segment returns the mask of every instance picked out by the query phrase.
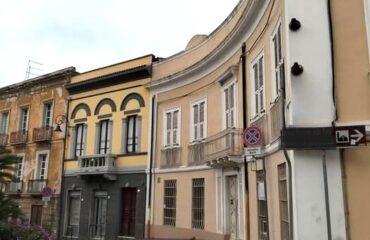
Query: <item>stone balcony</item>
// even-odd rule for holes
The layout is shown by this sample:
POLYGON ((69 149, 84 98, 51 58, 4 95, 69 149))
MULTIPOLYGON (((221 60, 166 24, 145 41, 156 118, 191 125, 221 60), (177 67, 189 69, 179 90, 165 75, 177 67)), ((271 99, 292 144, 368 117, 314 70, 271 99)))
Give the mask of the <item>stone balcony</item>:
POLYGON ((167 168, 179 166, 181 165, 181 147, 177 145, 175 146, 168 146, 164 147, 161 151, 161 168, 167 168))
POLYGON ((10 181, 5 181, 2 187, 3 187, 3 189, 4 193, 9 194, 20 194, 22 192, 23 188, 23 181, 19 180, 14 180, 10 181))
POLYGON ((228 166, 232 166, 238 164, 243 159, 244 149, 244 145, 242 139, 242 129, 234 128, 228 128, 214 135, 207 138, 204 143, 204 158, 203 162, 209 166, 215 167, 228 166))
POLYGON ((115 174, 116 168, 115 159, 116 161, 116 155, 112 154, 98 154, 94 155, 90 155, 82 156, 78 157, 78 167, 77 174, 82 175, 102 175, 108 179, 113 180, 117 179, 116 178, 115 174))
POLYGON ((8 135, 6 134, 0 134, 0 147, 3 147, 7 146, 8 142, 8 135))
POLYGON ((10 137, 10 144, 13 145, 26 144, 28 139, 28 131, 20 130, 22 131, 11 132, 10 137))
POLYGON ((33 131, 32 139, 35 143, 36 142, 50 141, 52 137, 52 127, 42 127, 40 128, 34 128, 33 131))
POLYGON ((27 189, 27 193, 36 194, 41 194, 43 189, 47 186, 48 180, 46 179, 32 179, 34 180, 29 180, 28 183, 27 189))

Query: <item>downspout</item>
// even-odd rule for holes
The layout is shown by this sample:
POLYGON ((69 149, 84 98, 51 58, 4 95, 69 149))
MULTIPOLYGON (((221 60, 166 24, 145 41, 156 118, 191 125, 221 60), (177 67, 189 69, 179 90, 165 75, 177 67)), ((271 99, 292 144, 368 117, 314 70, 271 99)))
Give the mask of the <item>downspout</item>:
POLYGON ((151 215, 152 195, 152 181, 153 173, 152 173, 154 154, 154 139, 155 119, 156 116, 155 111, 156 110, 155 105, 155 94, 152 98, 152 100, 151 107, 152 105, 151 114, 152 123, 151 126, 151 138, 150 136, 151 141, 150 156, 149 175, 149 180, 148 199, 148 209, 149 209, 148 213, 149 215, 147 225, 148 227, 147 232, 147 236, 149 240, 151 239, 151 215))
MULTIPOLYGON (((289 197, 288 205, 289 213, 289 240, 293 240, 294 238, 294 233, 293 228, 294 230, 293 211, 293 207, 292 186, 292 167, 291 160, 287 151, 284 147, 283 149, 284 155, 286 159, 288 167, 288 175, 289 187, 288 185, 289 197)), ((280 135, 282 135, 282 133, 286 128, 286 117, 285 112, 286 98, 286 80, 284 76, 284 81, 281 82, 282 98, 283 96, 282 103, 282 119, 283 127, 280 135)))
MULTIPOLYGON (((66 113, 65 120, 65 125, 64 134, 65 134, 63 142, 62 164, 61 175, 60 197, 59 202, 59 219, 62 219, 63 211, 62 212, 62 207, 64 199, 64 163, 66 148, 66 141, 68 134, 67 130, 68 128, 68 118, 70 102, 71 99, 68 96, 66 113)), ((58 240, 61 235, 62 226, 64 221, 59 221, 57 233, 57 236, 58 240)))
MULTIPOLYGON (((246 75, 246 47, 245 43, 243 43, 242 48, 241 61, 242 59, 242 90, 243 106, 242 110, 243 114, 243 129, 247 128, 247 104, 246 83, 247 80, 246 75)), ((246 202, 245 200, 246 206, 246 211, 245 209, 247 224, 247 229, 246 235, 248 240, 250 239, 250 216, 249 211, 250 213, 249 204, 249 190, 248 169, 248 165, 247 160, 245 155, 244 157, 244 170, 245 192, 246 202)))

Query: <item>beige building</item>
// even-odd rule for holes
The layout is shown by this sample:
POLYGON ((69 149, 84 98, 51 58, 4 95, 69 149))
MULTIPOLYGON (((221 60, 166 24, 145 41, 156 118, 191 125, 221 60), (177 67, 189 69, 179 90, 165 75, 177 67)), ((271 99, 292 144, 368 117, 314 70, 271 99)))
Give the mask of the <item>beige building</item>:
MULTIPOLYGON (((346 1, 341 0, 332 2, 333 42, 334 52, 336 91, 338 118, 335 125, 365 125, 369 142, 370 120, 370 30, 370 1, 366 0, 346 1)), ((341 153, 343 168, 343 180, 345 188, 346 208, 347 238, 353 240, 364 239, 370 236, 370 230, 368 224, 370 220, 370 204, 369 206, 370 192, 366 184, 370 182, 370 146, 359 146, 361 147, 343 149, 341 153)))
POLYGON ((58 220, 59 202, 61 187, 62 164, 64 140, 64 133, 53 132, 53 128, 56 126, 55 119, 66 112, 68 94, 64 87, 70 80, 70 77, 77 74, 74 68, 71 67, 37 77, 17 84, 15 84, 0 89, 0 145, 12 151, 18 158, 18 162, 15 167, 13 180, 2 184, 2 190, 10 197, 14 199, 18 202, 20 207, 25 214, 28 222, 34 225, 41 225, 56 232, 58 220), (47 202, 42 199, 42 192, 46 190, 43 195, 47 195, 51 198, 47 202))

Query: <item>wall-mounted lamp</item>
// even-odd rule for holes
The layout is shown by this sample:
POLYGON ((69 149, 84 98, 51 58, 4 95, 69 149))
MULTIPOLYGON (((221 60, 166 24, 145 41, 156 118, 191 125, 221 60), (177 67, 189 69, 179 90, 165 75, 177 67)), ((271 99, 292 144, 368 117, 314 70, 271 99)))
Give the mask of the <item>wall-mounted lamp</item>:
POLYGON ((304 71, 302 64, 301 66, 298 62, 294 62, 293 66, 291 68, 291 73, 295 76, 297 76, 303 73, 303 69, 304 71))
POLYGON ((55 127, 54 132, 63 132, 63 129, 62 131, 61 126, 62 124, 67 122, 67 120, 66 116, 62 115, 59 115, 55 117, 55 122, 57 126, 55 127))
POLYGON ((299 30, 301 26, 301 25, 300 21, 295 18, 292 18, 289 24, 289 26, 290 30, 295 31, 299 30))

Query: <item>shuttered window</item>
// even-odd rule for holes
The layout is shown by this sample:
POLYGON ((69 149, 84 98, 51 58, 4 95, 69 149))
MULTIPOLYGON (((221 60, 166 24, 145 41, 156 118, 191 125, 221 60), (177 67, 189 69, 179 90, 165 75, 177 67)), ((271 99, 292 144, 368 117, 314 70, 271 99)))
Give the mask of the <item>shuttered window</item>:
POLYGON ((254 86, 253 90, 254 102, 254 112, 256 115, 260 114, 264 112, 264 84, 263 63, 263 56, 259 56, 253 65, 253 75, 252 73, 253 78, 253 82, 254 86))
POLYGON ((169 111, 165 113, 165 119, 164 123, 165 129, 165 146, 174 146, 179 145, 180 141, 180 130, 179 128, 180 114, 178 109, 170 111, 169 111))

